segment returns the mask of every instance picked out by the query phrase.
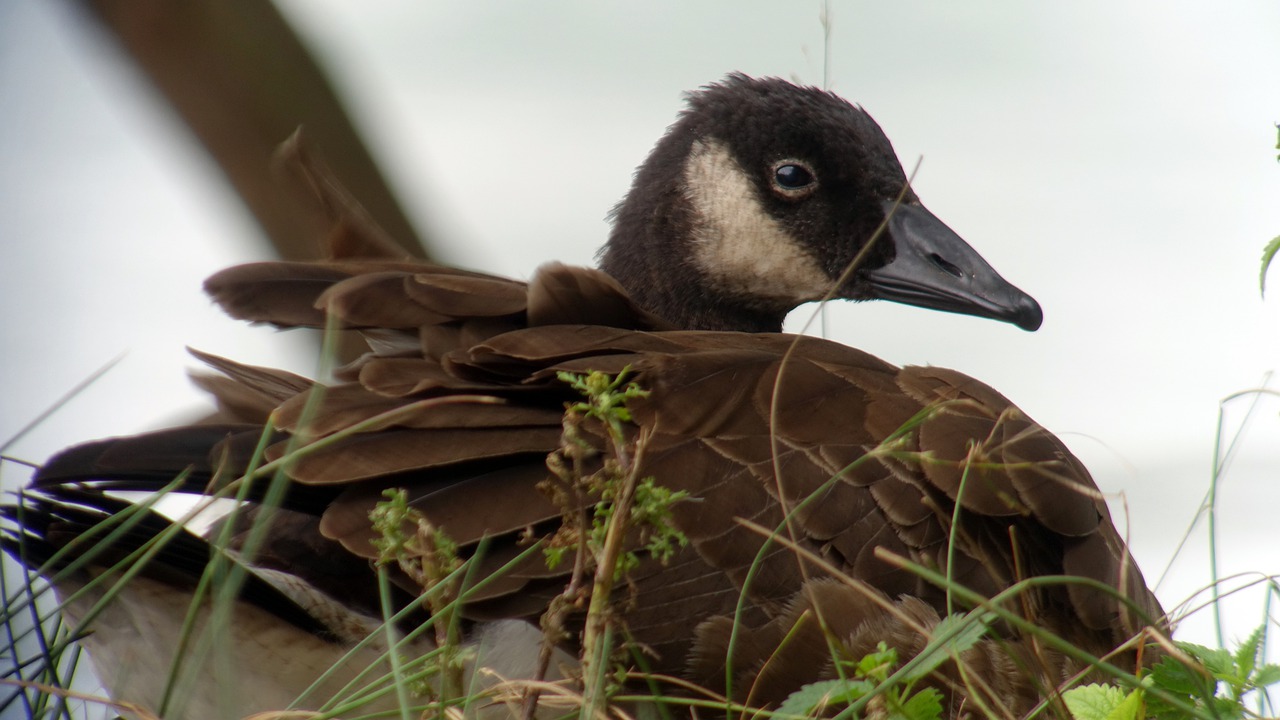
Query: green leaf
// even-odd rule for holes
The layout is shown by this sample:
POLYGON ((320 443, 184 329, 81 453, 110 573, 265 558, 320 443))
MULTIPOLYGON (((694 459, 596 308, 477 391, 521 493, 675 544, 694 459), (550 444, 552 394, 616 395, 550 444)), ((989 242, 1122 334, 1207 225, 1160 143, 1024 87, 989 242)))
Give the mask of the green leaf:
POLYGON ((1242 703, 1235 699, 1222 697, 1212 698, 1208 703, 1212 717, 1228 719, 1241 718, 1245 718, 1245 709, 1242 703))
POLYGON ((906 680, 918 680, 928 675, 948 659, 973 647, 986 633, 989 626, 996 617, 994 613, 974 611, 968 614, 947 616, 936 625, 931 634, 935 639, 953 633, 957 634, 943 643, 929 647, 916 658, 917 663, 906 675, 906 680))
POLYGON ((1108 720, 1140 720, 1143 707, 1143 695, 1142 691, 1138 689, 1134 689, 1127 694, 1122 703, 1113 710, 1108 717, 1108 720))
POLYGON ((1171 657, 1166 657, 1151 669, 1150 675, 1155 685, 1169 692, 1189 696, 1211 696, 1216 683, 1171 657))
POLYGON ((864 697, 874 688, 874 684, 864 680, 831 680, 812 683, 804 686, 789 696, 775 712, 780 715, 810 715, 817 709, 837 704, 847 705, 864 697))
POLYGON ((1275 255, 1280 249, 1280 236, 1275 237, 1265 246, 1262 258, 1260 274, 1260 294, 1265 297, 1265 286, 1267 271, 1275 255))
POLYGON ((831 701, 832 695, 838 692, 843 683, 837 680, 818 682, 803 686, 798 690, 790 695, 779 707, 777 713, 784 715, 797 715, 801 716, 813 714, 816 709, 827 706, 831 701))
POLYGON ((1280 665, 1270 664, 1266 664, 1257 669, 1253 677, 1253 683, 1257 689, 1263 689, 1280 681, 1280 665))
POLYGON ((1132 710, 1128 715, 1123 714, 1129 706, 1129 698, 1139 691, 1127 694, 1120 688, 1101 684, 1092 684, 1074 688, 1063 693, 1063 698, 1071 715, 1074 720, 1128 720, 1136 717, 1136 710, 1132 710))
POLYGON ((1245 640, 1241 642, 1235 654, 1235 663, 1239 677, 1243 679, 1249 679, 1253 674, 1256 668, 1256 664, 1259 659, 1262 642, 1266 625, 1261 625, 1250 634, 1245 640))
POLYGON ((901 718, 905 720, 938 720, 942 715, 942 693, 934 688, 925 688, 913 696, 901 706, 901 710, 895 713, 890 717, 901 718))
POLYGON ((877 644, 877 650, 869 653, 859 660, 855 667, 855 673, 860 677, 870 678, 879 681, 884 681, 888 676, 891 670, 897 665, 898 657, 897 650, 889 647, 882 641, 877 644))
POLYGON ((1234 678, 1236 674, 1235 660, 1227 649, 1210 648, 1192 643, 1177 643, 1180 648, 1198 660, 1216 677, 1227 679, 1234 678))

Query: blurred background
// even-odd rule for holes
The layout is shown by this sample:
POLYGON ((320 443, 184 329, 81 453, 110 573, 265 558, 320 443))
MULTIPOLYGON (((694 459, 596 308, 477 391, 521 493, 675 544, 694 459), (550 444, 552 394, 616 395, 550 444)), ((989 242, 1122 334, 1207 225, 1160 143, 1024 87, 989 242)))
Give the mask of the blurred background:
MULTIPOLYGON (((420 238, 438 261, 523 278, 548 259, 588 265, 607 235, 606 213, 625 193, 633 171, 682 106, 681 93, 737 70, 827 86, 872 112, 894 144, 925 203, 1045 309, 1045 326, 1033 335, 992 322, 889 305, 837 305, 827 310, 827 335, 898 363, 951 366, 989 382, 1066 441, 1093 471, 1148 578, 1169 609, 1210 583, 1208 533, 1196 519, 1218 464, 1231 454, 1217 491, 1219 574, 1252 573, 1227 583, 1234 588, 1280 571, 1280 400, 1257 392, 1280 360, 1280 300, 1259 295, 1259 258, 1264 244, 1279 233, 1280 4, 1258 0, 1236 2, 892 3, 652 2, 639 6, 588 2, 525 3, 287 0, 276 5, 322 68, 351 120, 347 135, 324 124, 342 113, 315 104, 320 152, 340 156, 353 136, 361 138, 391 193, 374 180, 356 182, 405 242, 420 238)), ((271 178, 265 155, 235 154, 243 145, 269 149, 298 124, 286 107, 278 124, 237 125, 261 112, 250 92, 262 80, 266 103, 303 94, 303 83, 275 74, 275 39, 234 33, 272 25, 235 16, 271 6, 242 0, 216 19, 232 38, 209 43, 210 56, 171 71, 149 43, 181 51, 198 44, 165 24, 168 4, 2 0, 0 16, 0 439, 5 455, 36 463, 77 440, 156 428, 195 417, 207 406, 186 380, 186 345, 245 361, 313 372, 317 350, 306 338, 241 326, 221 316, 200 291, 203 278, 230 264, 273 257, 285 223, 263 218, 254 178, 271 178), (11 440, 72 387, 118 356, 120 363, 38 426, 11 440), (213 118, 202 136, 224 165, 215 162, 190 128, 192 118, 213 118)), ((1245 635, 1264 618, 1262 591, 1254 588, 1227 604, 1227 638, 1245 635)), ((1183 623, 1182 638, 1212 644, 1211 616, 1200 612, 1183 623)), ((21 464, 4 463, 2 481, 11 490, 28 476, 21 464)), ((286 252, 306 255, 305 223, 286 252)), ((806 306, 789 323, 797 331, 815 311, 806 306)), ((213 38, 211 26, 195 24, 189 38, 213 38)))

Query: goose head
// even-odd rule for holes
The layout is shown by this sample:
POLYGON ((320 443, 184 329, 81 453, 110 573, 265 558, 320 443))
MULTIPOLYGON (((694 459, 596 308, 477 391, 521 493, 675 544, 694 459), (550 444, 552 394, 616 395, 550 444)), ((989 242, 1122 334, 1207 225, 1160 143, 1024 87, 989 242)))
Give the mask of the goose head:
POLYGON ((638 169, 627 197, 613 210, 614 229, 600 256, 600 268, 618 280, 644 308, 683 328, 780 332, 784 316, 798 305, 831 297, 856 301, 878 299, 1009 322, 1025 330, 1037 330, 1043 317, 1037 301, 1003 279, 975 250, 921 204, 909 185, 888 138, 868 113, 830 92, 781 80, 734 74, 689 95, 688 106, 638 169))

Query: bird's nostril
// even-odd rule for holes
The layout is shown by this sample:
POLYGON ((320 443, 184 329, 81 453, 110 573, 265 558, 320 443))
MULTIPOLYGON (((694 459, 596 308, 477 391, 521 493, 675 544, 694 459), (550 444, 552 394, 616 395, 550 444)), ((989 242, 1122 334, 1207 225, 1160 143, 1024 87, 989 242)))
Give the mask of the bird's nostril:
POLYGON ((930 253, 929 258, 933 264, 943 271, 957 278, 963 278, 963 273, 959 268, 936 253, 930 253))

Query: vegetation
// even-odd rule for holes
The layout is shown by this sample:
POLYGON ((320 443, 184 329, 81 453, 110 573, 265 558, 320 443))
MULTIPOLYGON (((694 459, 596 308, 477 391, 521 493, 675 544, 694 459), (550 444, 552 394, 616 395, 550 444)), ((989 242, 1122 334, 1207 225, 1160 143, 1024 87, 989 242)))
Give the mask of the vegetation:
MULTIPOLYGON (((561 375, 584 399, 566 405, 561 447, 547 459, 552 475, 542 488, 562 510, 561 529, 537 545, 549 564, 572 563, 571 581, 542 618, 545 648, 539 673, 546 673, 553 647, 566 639, 566 618, 585 609, 580 676, 568 684, 543 682, 543 677, 505 683, 477 692, 468 687, 464 669, 473 658, 461 645, 457 611, 469 563, 450 539, 412 507, 404 490, 391 490, 373 512, 380 563, 422 588, 421 605, 431 614, 436 651, 423 657, 399 657, 399 650, 388 651, 402 708, 415 708, 407 717, 452 717, 469 707, 505 699, 515 715, 529 716, 540 701, 585 718, 628 715, 642 700, 668 714, 719 712, 729 716, 764 712, 718 698, 672 695, 656 684, 652 695, 625 694, 647 675, 634 668, 617 611, 628 571, 640 561, 640 552, 663 560, 688 541, 671 523, 671 507, 687 498, 638 474, 646 437, 635 432, 627 405, 646 393, 625 375, 561 375), (642 537, 643 551, 625 545, 625 537, 642 537)), ((1249 710, 1250 698, 1280 680, 1280 666, 1265 663, 1268 624, 1229 650, 1178 642, 1166 648, 1161 660, 1136 676, 1120 671, 1107 683, 1092 682, 1063 690, 1061 706, 1042 704, 1040 716, 1061 716, 1063 706, 1071 720, 1259 717, 1266 701, 1249 710)), ((963 664, 966 653, 989 637, 988 629, 997 621, 1016 622, 1017 618, 956 586, 955 596, 977 610, 949 616, 931 630, 929 646, 909 658, 882 642, 872 653, 848 658, 839 638, 829 637, 835 677, 803 687, 767 716, 783 718, 824 717, 931 720, 950 716, 934 675, 946 664, 963 664)), ((15 670, 0 682, 14 687, 6 707, 23 707, 31 717, 82 717, 94 703, 118 711, 140 712, 68 689, 80 655, 72 634, 42 598, 44 582, 30 577, 17 587, 6 587, 3 619, 9 631, 8 655, 15 670), (24 618, 37 622, 19 630, 24 618)), ((94 534, 109 540, 148 512, 155 499, 108 519, 94 534)), ((349 700, 327 704, 334 716, 359 716, 359 692, 349 700)), ((161 537, 119 565, 128 574, 167 538, 161 537)), ((1063 642, 1038 629, 1023 627, 1050 645, 1063 642)), ((217 597, 229 604, 234 598, 221 587, 217 597)), ((1116 670, 1099 661, 1104 676, 1116 670)), ((404 647, 396 637, 386 647, 404 647)))
MULTIPOLYGON (((622 543, 629 530, 645 538, 644 554, 664 559, 688 542, 671 524, 671 507, 687 498, 637 473, 646 439, 630 430, 627 403, 645 395, 626 375, 561 375, 584 399, 566 407, 562 447, 547 460, 553 474, 544 489, 562 509, 561 528, 539 546, 549 564, 573 562, 572 580, 543 617, 545 673, 551 648, 566 638, 565 618, 586 606, 579 694, 561 693, 571 701, 565 712, 583 717, 626 716, 638 699, 658 700, 663 713, 686 709, 701 716, 795 718, 823 717, 931 720, 947 716, 942 694, 930 681, 935 672, 984 640, 996 618, 986 609, 948 616, 934 629, 927 649, 907 659, 883 642, 875 651, 852 659, 841 654, 838 637, 831 640, 836 677, 804 686, 773 711, 742 707, 720 697, 624 695, 624 682, 644 678, 631 668, 613 598, 641 556, 622 543), (603 435, 604 447, 592 438, 603 435)), ((1232 647, 1210 647, 1178 641, 1163 649, 1162 659, 1135 675, 1114 672, 1100 661, 1096 667, 1110 682, 1091 682, 1062 690, 1061 697, 1071 720, 1170 720, 1174 718, 1250 718, 1273 714, 1265 690, 1280 681, 1280 666, 1266 662, 1270 619, 1232 647)), ((472 696, 462 675, 469 658, 459 642, 457 612, 468 564, 451 540, 413 508, 403 490, 392 490, 374 512, 383 567, 403 574, 422 589, 422 605, 433 617, 432 628, 439 653, 421 659, 403 658, 388 650, 396 675, 403 717, 452 717, 468 705, 500 698, 503 686, 472 696)), ((4 603, 0 620, 7 632, 0 712, 47 718, 129 713, 147 719, 149 713, 71 688, 80 666, 79 628, 64 623, 49 600, 47 583, 31 574, 16 579, 6 572, 0 580, 4 603)), ((154 498, 111 518, 89 533, 105 546, 150 511, 154 498)), ((552 686, 536 680, 511 687, 524 701, 514 706, 525 716, 552 686)), ((117 564, 124 574, 133 574, 172 534, 158 538, 117 564)), ((1259 288, 1265 292, 1266 273, 1280 248, 1280 236, 1264 247, 1259 288)), ((332 704, 333 711, 315 716, 359 717, 359 704, 332 704)), ((220 552, 211 569, 232 560, 220 552)), ((1038 636, 1048 644, 1062 641, 1045 634, 1038 636)), ((220 591, 219 599, 230 603, 233 595, 220 591)), ((1046 704, 1042 716, 1056 712, 1046 704)))

